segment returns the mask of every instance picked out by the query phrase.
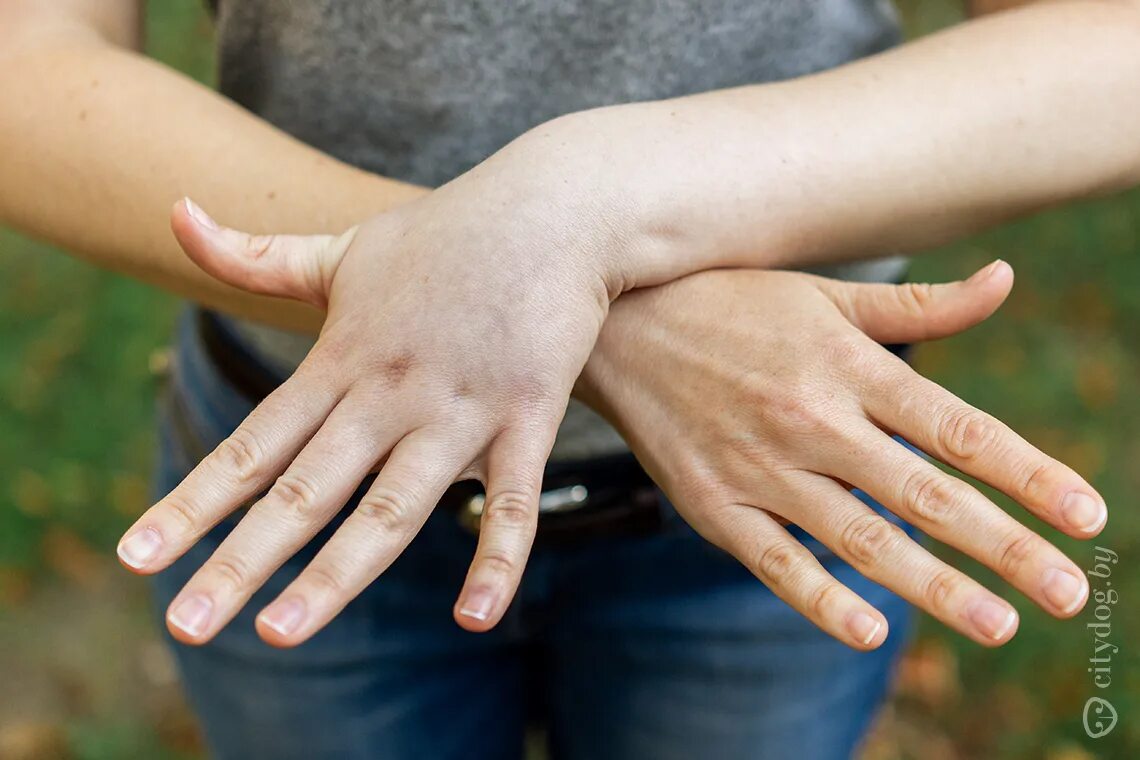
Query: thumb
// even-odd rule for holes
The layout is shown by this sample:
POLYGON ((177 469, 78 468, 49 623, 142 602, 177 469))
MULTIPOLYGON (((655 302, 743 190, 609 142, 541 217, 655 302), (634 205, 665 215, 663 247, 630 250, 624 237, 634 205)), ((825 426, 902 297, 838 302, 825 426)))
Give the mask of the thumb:
POLYGON ((174 205, 171 217, 171 228, 177 240, 190 259, 207 273, 223 282, 253 293, 290 298, 310 303, 322 309, 326 308, 332 276, 355 234, 355 227, 340 236, 320 235, 254 235, 221 226, 187 197, 174 205))
POLYGON ((831 280, 820 280, 820 287, 852 323, 874 340, 881 343, 899 343, 929 340, 950 336, 976 325, 992 315, 1005 300, 1013 285, 1013 271, 1009 264, 999 259, 974 274, 967 280, 943 284, 905 283, 901 285, 853 283, 831 280))

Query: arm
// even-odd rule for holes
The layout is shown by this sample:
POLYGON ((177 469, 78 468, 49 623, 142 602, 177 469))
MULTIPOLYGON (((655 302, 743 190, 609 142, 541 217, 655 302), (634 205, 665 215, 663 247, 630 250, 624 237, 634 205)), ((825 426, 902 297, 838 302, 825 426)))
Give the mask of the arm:
MULTIPOLYGON (((1132 85, 1140 76, 1140 14, 1135 3, 1090 0, 1042 5, 976 22, 834 71, 782 84, 748 87, 665 102, 604 109, 560 119, 525 138, 542 146, 543 161, 558 165, 545 148, 563 146, 564 172, 580 172, 583 154, 602 161, 606 175, 619 175, 622 200, 613 204, 650 234, 611 278, 609 290, 659 282, 699 269, 728 265, 789 266, 928 247, 1050 203, 1130 186, 1140 175, 1140 107, 1132 85)), ((320 318, 311 308, 253 297, 204 275, 176 249, 162 220, 172 201, 190 193, 240 227, 257 231, 339 231, 365 216, 421 195, 423 190, 355 170, 305 146, 211 91, 122 47, 138 43, 138 15, 134 2, 98 3, 74 0, 65 4, 9 3, 0 10, 0 83, 8 94, 0 110, 0 218, 94 260, 222 309, 289 327, 315 328, 320 318), (330 202, 310 204, 314 192, 330 202)))
MULTIPOLYGON (((969 577, 938 560, 847 491, 858 487, 925 532, 983 562, 1056 617, 1072 617, 1088 598, 1083 573, 1052 544, 999 509, 981 493, 890 439, 896 433, 953 467, 1003 491, 1037 516, 1078 539, 1095 536, 1108 519, 1103 499, 1077 473, 1041 453, 1002 424, 920 376, 874 341, 907 342, 953 334, 989 316, 1010 291, 1013 271, 998 261, 966 282, 940 288, 842 283, 790 272, 715 270, 625 295, 615 301, 579 382, 579 393, 616 425, 646 468, 696 530, 746 564, 766 585, 829 633, 856 648, 874 648, 887 636, 882 615, 836 580, 779 523, 799 525, 861 571, 981 644, 998 645, 1012 637, 1018 621, 1013 607, 969 577)), ((307 640, 397 557, 451 481, 478 478, 488 488, 478 547, 453 615, 468 630, 486 631, 503 615, 521 575, 534 531, 541 471, 565 396, 542 390, 552 360, 573 359, 581 337, 563 313, 577 309, 571 291, 560 291, 551 310, 531 311, 550 297, 526 277, 515 291, 467 286, 481 269, 421 269, 412 280, 375 266, 390 246, 427 244, 415 231, 431 221, 411 225, 363 224, 329 278, 299 279, 285 262, 304 253, 310 239, 281 236, 276 249, 249 261, 243 234, 208 223, 176 226, 190 255, 241 286, 251 281, 293 297, 328 300, 329 319, 306 363, 173 491, 139 519, 120 545, 122 561, 139 573, 161 571, 238 504, 267 490, 170 605, 167 624, 180 641, 202 644, 228 623, 275 567, 303 545, 339 510, 367 471, 399 439, 361 502, 303 572, 258 617, 259 633, 269 643, 288 647, 307 640), (327 296, 313 292, 312 283, 332 283, 327 296), (380 352, 354 338, 370 334, 380 352)), ((433 228, 440 252, 458 245, 433 228)), ((469 258, 493 260, 494 245, 469 258)))
POLYGON ((137 277, 213 307, 287 327, 315 330, 320 323, 319 312, 302 304, 257 296, 228 286, 202 272, 187 259, 169 233, 169 208, 181 196, 191 194, 253 231, 339 232, 361 219, 422 193, 420 189, 359 171, 297 141, 200 84, 141 55, 141 4, 132 0, 71 0, 49 3, 19 0, 0 4, 0 200, 0 220, 59 245, 92 262, 137 277))
POLYGON ((621 287, 655 284, 695 270, 727 265, 783 267, 926 249, 1026 213, 1072 199, 1121 190, 1140 182, 1140 2, 1084 0, 1037 4, 971 21, 880 55, 824 73, 782 83, 744 87, 672 100, 583 112, 549 124, 527 137, 552 146, 568 166, 585 152, 603 154, 595 169, 621 186, 620 223, 638 229, 649 242, 636 251, 622 274, 621 287))
MULTIPOLYGON (((175 489, 140 519, 121 544, 123 562, 141 573, 161 570, 241 502, 265 493, 171 606, 170 627, 183 642, 207 641, 248 600, 261 581, 333 516, 370 468, 385 462, 363 500, 308 567, 258 619, 262 635, 276 644, 293 645, 313 634, 397 557, 448 485, 458 478, 483 479, 488 493, 476 555, 456 609, 456 619, 471 630, 486 630, 501 617, 518 582, 535 527, 542 468, 573 382, 582 371, 612 301, 622 290, 725 264, 787 262, 798 252, 876 250, 937 209, 956 231, 1085 186, 1115 187, 1103 174, 1110 161, 1124 177, 1136 155, 1094 143, 1083 164, 1070 155, 1049 173, 1012 159, 998 168, 1020 175, 1012 182, 971 158, 940 154, 945 143, 987 152, 994 142, 1017 154, 1008 124, 992 117, 1013 95, 1000 88, 932 146, 921 135, 949 120, 923 92, 930 82, 907 73, 909 67, 953 83, 944 40, 878 59, 891 65, 836 82, 830 75, 664 103, 616 107, 560 119, 521 138, 472 170, 428 195, 366 221, 331 247, 328 240, 281 235, 253 252, 248 236, 177 208, 174 228, 188 254, 208 272, 237 286, 329 307, 321 337, 301 368, 175 489), (188 621, 179 614, 183 604, 210 610, 188 621), (872 120, 887 104, 899 118, 872 120), (865 85, 891 74, 882 91, 865 85), (962 129, 973 129, 970 141, 954 143, 962 129), (316 276, 295 276, 297 260, 316 276), (840 118, 860 140, 839 133, 840 118), (914 109, 917 127, 900 128, 914 109)), ((1103 502, 1075 473, 1037 453, 978 411, 927 392, 892 428, 915 439, 971 472, 986 463, 990 481, 1013 492, 1029 508, 1077 536, 1095 535, 1106 519, 1103 502), (1024 472, 1023 494, 1008 479, 1024 472)), ((1083 602, 1086 588, 1048 545, 990 521, 1005 531, 999 544, 970 546, 1058 615, 1073 614, 1083 602)), ((962 539, 994 514, 968 492, 925 475, 897 479, 894 500, 962 539)), ((1078 36, 1128 63, 1127 50, 1109 45, 1116 33, 1136 36, 1136 12, 1105 3, 1053 5, 1069 15, 1036 14, 1016 30, 1071 19, 1130 23, 1125 30, 1086 24, 1078 36)), ((820 346, 843 378, 859 387, 903 387, 899 378, 850 373, 852 356, 869 351, 847 332, 820 346)), ((844 432, 819 425, 791 385, 792 394, 768 399, 792 434, 837 435, 844 450, 858 448, 844 432)), ((928 601, 954 601, 938 612, 961 625, 978 593, 940 569, 927 577, 928 601)), ((738 475, 696 472, 712 497, 697 510, 734 508, 738 475)), ((725 450, 759 432, 721 429, 697 446, 717 463, 725 450)), ((694 416, 715 392, 695 386, 694 398, 658 394, 669 408, 694 416)), ((1008 608, 971 632, 998 642, 1011 632, 1008 608)), ((930 300, 929 290, 888 289, 903 313, 930 300)), ((619 424, 621 386, 649 383, 631 370, 608 391, 619 424)), ((734 323, 749 299, 734 301, 705 331, 734 323)), ((1062 143, 1067 136, 1064 115, 1040 130, 1062 143)), ((978 25, 965 38, 985 49, 994 28, 978 25)), ((784 352, 792 366, 816 354, 792 343, 784 352)), ((1121 137, 1135 114, 1123 108, 1110 133, 1121 137)), ((636 430, 622 425, 635 440, 662 440, 653 429, 636 430)), ((1062 78, 1061 89, 1071 96, 1088 94, 1062 78)), ((706 379, 725 379, 710 359, 706 379)), ((839 486, 855 479, 828 469, 839 486)), ((975 65, 969 86, 984 86, 975 65)), ((1086 113, 1104 95, 1079 103, 1086 113)), ((791 568, 786 550, 771 557, 791 568)), ((1031 49, 1020 56, 1044 66, 1031 49)), ((633 407, 628 419, 651 418, 633 407)), ((678 361, 703 353, 687 348, 678 361)), ((769 423, 763 407, 755 426, 769 423)))

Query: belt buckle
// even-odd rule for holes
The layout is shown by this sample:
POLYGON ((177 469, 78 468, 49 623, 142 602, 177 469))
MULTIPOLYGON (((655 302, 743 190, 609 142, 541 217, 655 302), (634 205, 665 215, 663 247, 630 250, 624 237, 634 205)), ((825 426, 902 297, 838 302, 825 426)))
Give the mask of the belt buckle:
MULTIPOLYGON (((586 486, 581 484, 574 485, 543 491, 539 499, 539 518, 545 515, 572 512, 585 507, 589 500, 589 492, 586 486)), ((458 513, 459 522, 466 529, 475 534, 479 533, 481 521, 486 499, 485 494, 480 493, 467 498, 462 504, 458 513)))

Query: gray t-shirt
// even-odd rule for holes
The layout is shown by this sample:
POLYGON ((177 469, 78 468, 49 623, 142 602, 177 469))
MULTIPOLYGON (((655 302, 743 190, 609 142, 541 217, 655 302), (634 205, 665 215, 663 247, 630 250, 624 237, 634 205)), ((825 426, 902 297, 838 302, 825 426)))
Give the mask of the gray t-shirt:
MULTIPOLYGON (((662 98, 793 77, 825 69, 892 47, 900 38, 897 17, 889 0, 294 0, 221 0, 218 9, 220 91, 290 134, 346 162, 389 177, 434 187, 469 169, 527 129, 559 115, 598 106, 662 98)), ((576 459, 625 449, 617 433, 584 406, 572 401, 551 457, 576 459)), ((284 373, 295 367, 311 345, 311 339, 235 319, 230 323, 257 356, 284 373)), ((896 258, 837 268, 827 274, 857 280, 888 280, 899 276, 906 263, 896 258)))

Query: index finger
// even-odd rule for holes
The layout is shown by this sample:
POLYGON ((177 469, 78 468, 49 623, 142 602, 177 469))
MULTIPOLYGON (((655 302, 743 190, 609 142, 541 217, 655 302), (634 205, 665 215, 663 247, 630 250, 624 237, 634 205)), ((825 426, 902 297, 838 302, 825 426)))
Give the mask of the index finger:
POLYGON ((1039 450, 999 420, 971 406, 937 384, 917 374, 905 363, 897 361, 864 402, 866 413, 878 424, 900 435, 935 458, 998 489, 1053 526, 1076 538, 1091 538, 1102 530, 1107 520, 1107 510, 1103 498, 1075 471, 1039 450))
POLYGON ((239 426, 208 455, 168 494, 147 510, 125 534, 116 549, 121 562, 132 571, 149 574, 165 569, 226 516, 264 490, 295 456, 329 414, 339 397, 335 388, 314 374, 300 370, 261 402, 239 426))

